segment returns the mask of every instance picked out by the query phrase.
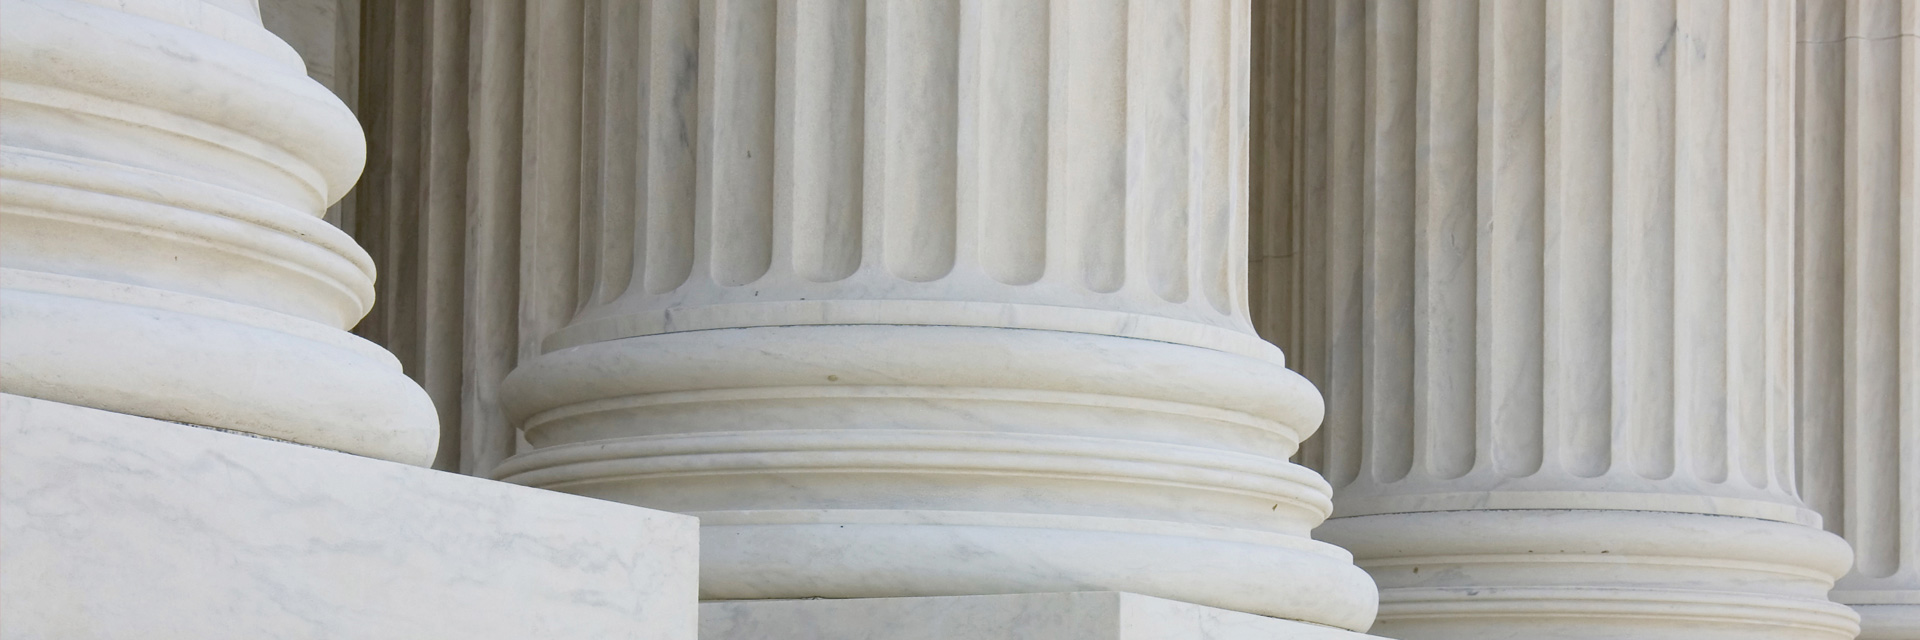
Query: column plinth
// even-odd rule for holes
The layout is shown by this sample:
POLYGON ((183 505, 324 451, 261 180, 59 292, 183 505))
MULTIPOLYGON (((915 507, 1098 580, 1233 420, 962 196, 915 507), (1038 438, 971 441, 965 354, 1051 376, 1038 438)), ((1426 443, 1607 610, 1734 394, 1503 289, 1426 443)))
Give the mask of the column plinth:
POLYGON ((0 30, 0 190, 6 195, 0 209, 0 287, 5 291, 0 391, 130 414, 244 432, 414 464, 430 462, 436 436, 432 406, 388 352, 343 331, 365 314, 372 302, 373 262, 344 234, 318 217, 352 185, 364 160, 364 144, 352 114, 324 88, 308 79, 294 51, 262 28, 252 2, 118 2, 113 6, 67 0, 7 0, 0 30))
MULTIPOLYGON (((640 8, 553 3, 530 12, 528 64, 579 68, 587 83, 579 121, 581 174, 550 174, 556 193, 580 193, 582 207, 540 210, 521 236, 538 252, 528 259, 574 279, 534 305, 560 321, 503 384, 506 411, 532 446, 494 471, 506 480, 701 516, 705 599, 922 596, 1112 589, 1355 629, 1371 621, 1375 592, 1344 551, 1307 537, 1331 510, 1325 481, 1287 459, 1321 419, 1318 393, 1252 331, 1244 297, 1248 2, 1191 2, 652 3, 640 8), (578 58, 563 46, 574 35, 589 43, 578 58)), ((536 83, 528 108, 546 105, 536 83)))

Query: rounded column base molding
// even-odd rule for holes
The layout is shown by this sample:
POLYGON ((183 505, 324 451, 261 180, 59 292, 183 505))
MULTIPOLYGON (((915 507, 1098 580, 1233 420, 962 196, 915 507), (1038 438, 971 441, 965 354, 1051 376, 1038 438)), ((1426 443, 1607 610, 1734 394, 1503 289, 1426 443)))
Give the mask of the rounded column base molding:
POLYGON ((1373 633, 1412 640, 1556 639, 1723 640, 1847 640, 1859 633, 1858 615, 1827 599, 1827 592, 1851 564, 1851 550, 1842 539, 1815 528, 1760 519, 1693 514, 1594 510, 1484 510, 1392 514, 1332 519, 1315 536, 1348 549, 1381 587, 1381 605, 1373 633))
POLYGON ((702 517, 704 599, 952 595, 1115 589, 1345 628, 1365 628, 1378 596, 1346 552, 1307 536, 1330 512, 1329 487, 1319 476, 1286 460, 1319 422, 1322 405, 1311 384, 1273 361, 1177 344, 1096 334, 955 326, 827 325, 693 331, 613 340, 557 350, 522 365, 502 386, 504 405, 536 449, 504 462, 495 475, 513 482, 702 517))
POLYGON ((0 355, 0 392, 164 420, 231 430, 419 466, 431 464, 437 445, 437 431, 421 428, 437 421, 430 398, 403 373, 396 357, 364 339, 322 324, 255 307, 157 289, 13 269, 0 269, 0 355))

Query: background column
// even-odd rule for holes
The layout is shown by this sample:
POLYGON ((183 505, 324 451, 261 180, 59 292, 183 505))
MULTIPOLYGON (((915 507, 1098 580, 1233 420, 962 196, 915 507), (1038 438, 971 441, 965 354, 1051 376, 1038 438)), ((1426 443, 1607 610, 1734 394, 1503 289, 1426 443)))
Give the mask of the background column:
POLYGON ((1287 460, 1320 420, 1319 395, 1252 331, 1244 296, 1248 1, 804 2, 662 1, 528 3, 519 251, 519 365, 502 386, 504 408, 529 445, 492 472, 511 481, 701 516, 703 598, 892 597, 1114 589, 1354 629, 1372 620, 1374 588, 1345 552, 1307 537, 1330 509, 1324 480, 1287 460))
POLYGON ((1856 563, 1833 591, 1833 600, 1850 605, 1862 615, 1863 638, 1877 640, 1920 636, 1920 215, 1916 215, 1915 189, 1920 187, 1920 106, 1913 103, 1920 81, 1920 4, 1908 1, 1803 1, 1800 8, 1799 173, 1800 249, 1798 424, 1801 487, 1809 503, 1826 516, 1827 529, 1844 536, 1854 547, 1856 563))
POLYGON ((1335 518, 1315 534, 1351 550, 1383 589, 1377 634, 1399 638, 1851 638, 1855 616, 1825 597, 1850 555, 1794 490, 1793 25, 1791 2, 1489 2, 1305 2, 1268 4, 1259 21, 1274 48, 1258 52, 1255 264, 1260 325, 1328 395, 1328 424, 1301 456, 1335 485, 1335 518))
POLYGON ((373 262, 352 240, 319 216, 352 185, 364 161, 364 142, 352 114, 327 89, 309 79, 296 52, 262 28, 255 4, 242 0, 194 2, 133 0, 106 5, 68 0, 6 0, 0 45, 0 227, 0 313, 7 329, 0 336, 0 392, 154 418, 227 429, 424 466, 432 460, 436 439, 431 402, 386 350, 343 331, 366 313, 373 302, 373 262))

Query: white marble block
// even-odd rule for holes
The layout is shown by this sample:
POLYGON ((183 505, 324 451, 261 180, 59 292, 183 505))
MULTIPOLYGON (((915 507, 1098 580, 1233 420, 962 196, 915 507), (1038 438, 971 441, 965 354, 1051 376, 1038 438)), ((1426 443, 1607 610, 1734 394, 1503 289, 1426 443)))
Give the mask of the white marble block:
POLYGON ((0 637, 11 639, 180 638, 492 638, 692 640, 696 623, 697 523, 694 518, 461 476, 319 449, 18 396, 0 395, 0 637))
POLYGON ((1378 636, 1122 592, 1094 591, 1005 595, 889 598, 735 601, 707 602, 700 609, 700 640, 835 640, 855 638, 866 640, 1193 640, 1364 640, 1378 636))

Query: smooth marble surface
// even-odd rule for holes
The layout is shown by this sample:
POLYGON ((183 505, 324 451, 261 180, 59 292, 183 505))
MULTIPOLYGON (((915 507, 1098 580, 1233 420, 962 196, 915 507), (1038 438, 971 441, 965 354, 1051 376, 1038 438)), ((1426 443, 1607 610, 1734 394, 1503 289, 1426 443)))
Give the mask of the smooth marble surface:
POLYGON ((314 638, 500 638, 692 640, 696 621, 697 523, 694 518, 450 474, 309 447, 11 395, 0 395, 0 636, 11 639, 314 638))
POLYGON ((1121 592, 1066 592, 1029 594, 903 598, 832 599, 704 602, 701 606, 701 640, 1013 640, 1362 640, 1378 636, 1121 592))

